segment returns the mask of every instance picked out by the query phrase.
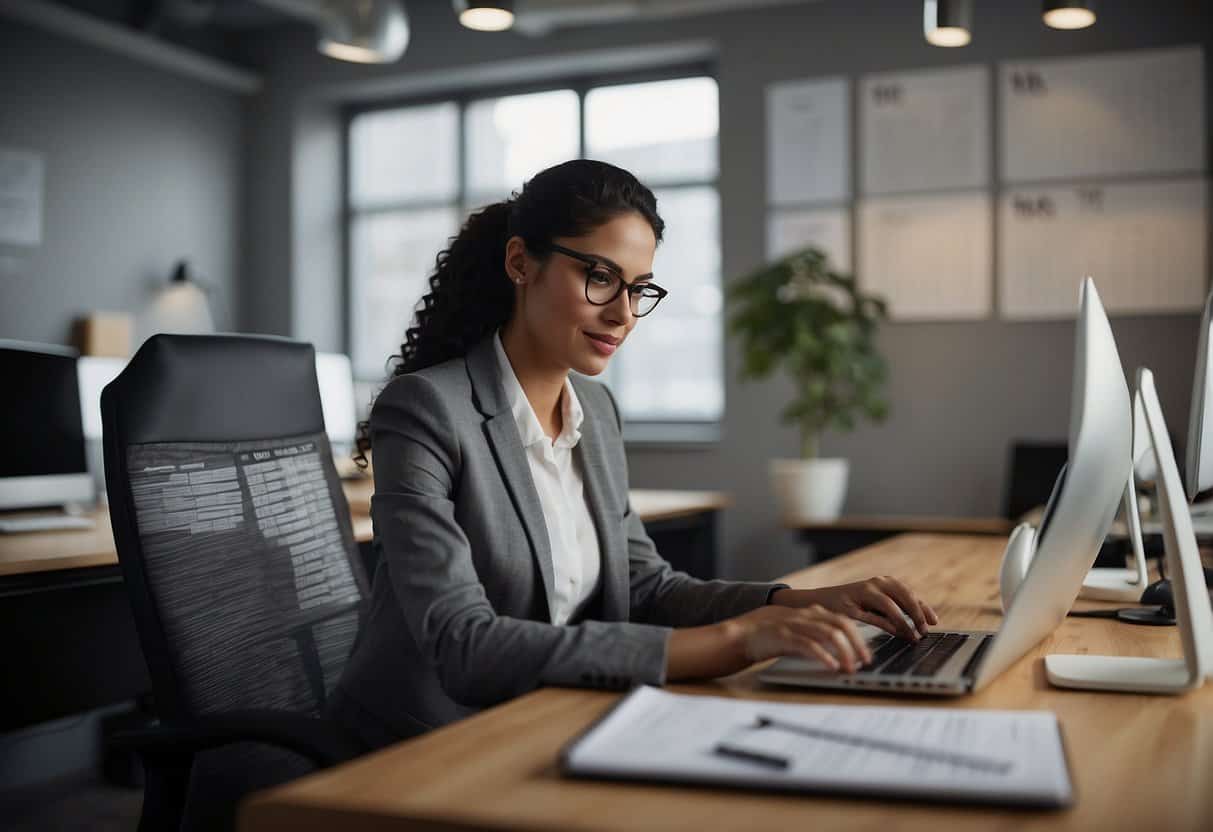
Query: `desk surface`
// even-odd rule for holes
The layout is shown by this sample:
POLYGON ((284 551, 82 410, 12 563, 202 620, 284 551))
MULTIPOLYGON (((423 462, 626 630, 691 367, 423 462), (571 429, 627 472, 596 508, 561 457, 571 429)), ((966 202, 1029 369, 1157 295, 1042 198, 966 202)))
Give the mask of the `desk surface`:
MULTIPOLYGON (((780 795, 686 787, 565 780, 556 770, 557 751, 616 701, 618 694, 572 689, 543 689, 406 743, 255 796, 242 809, 243 832, 387 829, 532 829, 561 830, 671 828, 694 830, 722 829, 827 828, 939 830, 1006 828, 1047 829, 1211 829, 1213 818, 1213 686, 1177 698, 1063 691, 1047 686, 1041 657, 1054 651, 1166 656, 1181 654, 1176 629, 1140 627, 1099 619, 1067 619, 1058 630, 980 694, 957 699, 939 700, 803 692, 759 686, 752 670, 717 682, 670 686, 673 691, 806 702, 1054 710, 1061 720, 1075 780, 1077 803, 1070 811, 1047 812, 780 795)), ((947 627, 992 629, 1000 622, 997 576, 1003 541, 977 537, 906 535, 796 573, 785 580, 800 586, 835 584, 880 573, 906 577, 926 593, 947 627)), ((1078 602, 1083 607, 1108 606, 1093 602, 1078 602)))
POLYGON ((955 517, 924 515, 850 515, 827 521, 786 521, 785 526, 793 530, 806 531, 846 531, 913 532, 959 534, 983 534, 1006 535, 1013 529, 1015 523, 1002 517, 955 517))
MULTIPOLYGON (((117 560, 108 511, 100 508, 90 514, 97 524, 93 529, 0 534, 0 577, 79 568, 114 566, 117 560)), ((638 489, 629 492, 634 507, 644 522, 654 522, 723 509, 731 503, 728 496, 719 492, 701 491, 667 491, 638 489)), ((372 539, 372 526, 369 514, 369 504, 374 485, 370 479, 343 481, 343 488, 350 504, 354 535, 359 542, 366 542, 372 539)))

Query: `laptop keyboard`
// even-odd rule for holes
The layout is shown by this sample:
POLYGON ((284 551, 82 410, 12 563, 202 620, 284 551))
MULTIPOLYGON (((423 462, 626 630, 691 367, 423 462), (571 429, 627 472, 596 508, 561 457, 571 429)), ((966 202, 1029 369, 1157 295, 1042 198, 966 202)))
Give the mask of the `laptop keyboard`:
POLYGON ((863 668, 861 672, 885 675, 932 676, 962 647, 971 635, 964 633, 930 633, 917 642, 913 642, 886 634, 879 636, 868 644, 874 656, 872 662, 863 668))

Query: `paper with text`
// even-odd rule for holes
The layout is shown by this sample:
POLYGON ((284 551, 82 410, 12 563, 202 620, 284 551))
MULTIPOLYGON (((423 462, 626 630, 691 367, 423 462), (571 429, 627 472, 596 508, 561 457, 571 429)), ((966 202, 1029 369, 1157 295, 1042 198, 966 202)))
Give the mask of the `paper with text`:
POLYGON ((798 791, 821 791, 909 798, 1062 806, 1072 800, 1072 787, 1056 717, 1052 712, 794 704, 673 694, 652 687, 638 688, 596 726, 566 749, 564 763, 567 772, 584 776, 688 782, 798 791), (821 727, 852 737, 872 737, 932 752, 917 755, 756 726, 763 716, 800 725, 821 727), (789 760, 783 770, 714 751, 720 743, 789 760), (966 762, 967 756, 995 761, 998 765, 982 766, 966 762), (954 762, 942 759, 950 753, 958 756, 954 762))

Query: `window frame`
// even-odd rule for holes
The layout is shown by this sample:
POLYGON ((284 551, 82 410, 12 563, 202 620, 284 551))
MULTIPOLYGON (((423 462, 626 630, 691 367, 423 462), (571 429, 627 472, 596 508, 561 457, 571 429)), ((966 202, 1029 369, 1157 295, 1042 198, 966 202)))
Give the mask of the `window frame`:
MULTIPOLYGON (((419 209, 454 207, 459 217, 465 218, 470 208, 466 165, 468 152, 467 111, 474 102, 510 96, 566 90, 577 95, 579 117, 577 158, 586 158, 586 102, 588 93, 597 88, 707 76, 720 85, 716 66, 711 62, 700 61, 630 72, 586 73, 548 78, 536 82, 454 88, 419 95, 393 97, 371 102, 350 103, 341 108, 341 230, 342 309, 341 336, 346 352, 352 355, 354 322, 352 228, 357 217, 419 209), (458 140, 456 152, 456 199, 429 199, 386 201, 369 208, 355 208, 351 196, 351 128, 355 119, 367 113, 446 103, 455 104, 458 140)), ((710 445, 719 441, 724 409, 718 419, 625 420, 625 438, 628 443, 687 446, 710 445)), ((720 195, 719 153, 716 174, 711 178, 677 179, 651 186, 658 191, 711 187, 720 195)), ((355 376, 359 384, 381 384, 382 378, 368 379, 355 376)), ((721 381, 727 390, 724 356, 720 355, 721 381)), ((722 308, 721 325, 725 326, 725 314, 722 308)))

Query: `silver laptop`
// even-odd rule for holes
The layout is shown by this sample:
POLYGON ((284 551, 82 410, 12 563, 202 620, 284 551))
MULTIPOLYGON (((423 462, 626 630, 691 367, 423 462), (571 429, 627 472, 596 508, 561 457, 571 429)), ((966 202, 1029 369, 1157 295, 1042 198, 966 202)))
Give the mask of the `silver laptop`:
POLYGON ((997 632, 947 631, 932 633, 915 643, 892 637, 869 625, 862 625, 874 654, 873 661, 856 673, 845 674, 830 670, 817 660, 785 657, 758 674, 761 681, 795 686, 936 695, 959 695, 981 689, 1055 629, 1069 611, 1111 525, 1131 471, 1132 412, 1127 384, 1106 314, 1092 280, 1087 277, 1080 291, 1080 310, 1076 335, 1068 462, 1059 475, 1045 513, 1030 566, 997 632))

